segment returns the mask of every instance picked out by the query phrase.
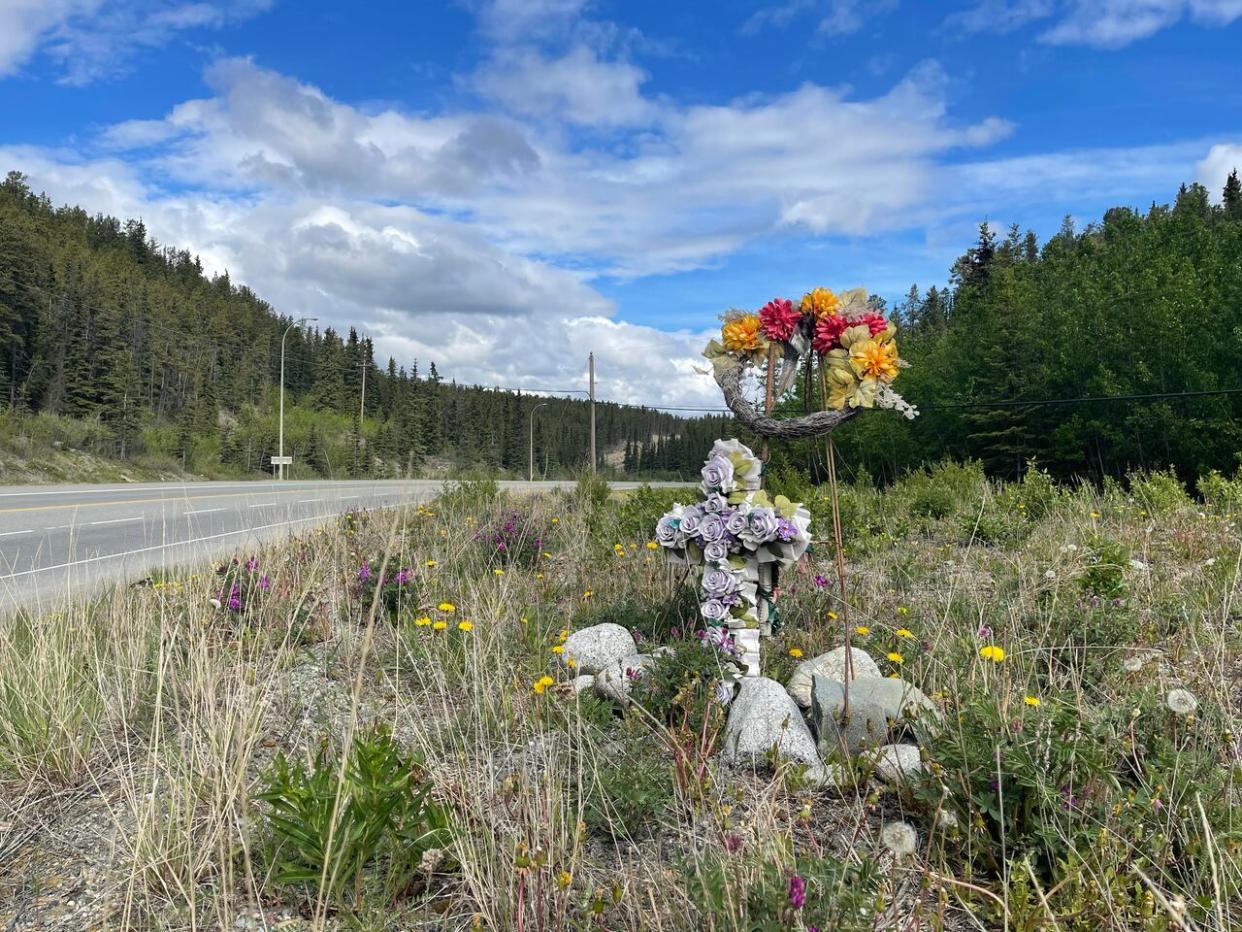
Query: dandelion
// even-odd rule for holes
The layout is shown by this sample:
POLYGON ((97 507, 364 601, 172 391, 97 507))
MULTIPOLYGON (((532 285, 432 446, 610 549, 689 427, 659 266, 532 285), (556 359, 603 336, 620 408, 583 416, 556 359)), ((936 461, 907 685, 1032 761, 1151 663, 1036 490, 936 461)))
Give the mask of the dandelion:
POLYGON ((430 626, 432 623, 432 619, 427 616, 418 617, 414 622, 416 626, 423 627, 430 626))
POLYGON ((1185 689, 1176 688, 1170 691, 1166 697, 1166 704, 1171 711, 1179 715, 1189 715, 1197 709, 1198 701, 1194 695, 1185 689))
POLYGON ((903 606, 899 606, 897 609, 897 614, 903 616, 907 615, 909 611, 907 607, 903 606))
POLYGON ((533 683, 533 689, 536 694, 542 695, 545 691, 547 687, 553 685, 555 682, 552 677, 545 675, 533 683))
POLYGON ((473 623, 468 620, 463 620, 457 624, 458 629, 464 632, 470 632, 474 627, 473 623))
POLYGON ((896 636, 904 638, 913 638, 914 636, 912 632, 908 629, 904 628, 900 628, 895 632, 896 636))
POLYGON ((1100 512, 1092 511, 1089 516, 1093 519, 1097 519, 1101 517, 1100 512))
POLYGON ((551 518, 551 523, 554 524, 558 524, 559 522, 559 518, 555 516, 551 518))
POLYGON ((790 657, 797 659, 803 657, 803 652, 800 648, 794 647, 788 651, 790 657))
POLYGON ((1134 673, 1141 671, 1144 665, 1144 661, 1142 657, 1138 656, 1132 656, 1126 658, 1123 663, 1123 667, 1127 672, 1134 673))
POLYGON ((896 664, 900 664, 904 663, 904 659, 903 655, 897 652, 889 652, 886 656, 889 661, 896 664))
POLYGON ((577 668, 577 663, 572 657, 565 660, 565 664, 567 668, 572 669, 577 668))
POLYGON ((853 629, 856 634, 862 636, 866 636, 870 634, 870 628, 866 626, 857 626, 853 629))
POLYGON ((586 590, 583 594, 583 599, 590 599, 594 594, 592 590, 586 590))
POLYGON ((833 611, 828 611, 826 614, 827 618, 834 621, 838 619, 838 614, 833 611))
POLYGON ((645 546, 647 550, 655 551, 659 549, 659 544, 655 541, 648 541, 645 546))
POLYGON ((437 561, 433 559, 429 559, 425 561, 425 566, 428 568, 435 568, 437 565, 437 561))
POLYGON ((493 574, 496 576, 503 576, 505 572, 502 568, 498 568, 493 569, 493 574))
POLYGON ((456 610, 456 606, 452 603, 448 602, 441 602, 437 607, 439 611, 446 613, 452 613, 456 610))
POLYGON ((883 826, 880 833, 882 843, 898 858, 910 856, 915 852, 917 845, 917 833, 911 825, 905 822, 890 822, 883 826))
POLYGON ((538 573, 534 576, 536 580, 541 580, 545 577, 543 573, 538 573))
POLYGON ((562 871, 558 876, 558 886, 562 891, 568 889, 572 882, 572 874, 568 871, 562 871))
POLYGON ((1041 699, 1035 696, 1027 695, 1023 700, 1026 705, 1030 707, 1039 707, 1041 704, 1041 699))
POLYGON ((993 645, 987 645, 980 649, 980 656, 985 659, 998 663, 1003 662, 1005 658, 1005 651, 1001 647, 993 645))
POLYGON ((564 646, 559 644, 552 647, 551 651, 556 654, 562 654, 564 651, 564 646))
POLYGON ((440 620, 436 620, 433 625, 433 629, 437 631, 441 631, 447 629, 447 622, 440 620))

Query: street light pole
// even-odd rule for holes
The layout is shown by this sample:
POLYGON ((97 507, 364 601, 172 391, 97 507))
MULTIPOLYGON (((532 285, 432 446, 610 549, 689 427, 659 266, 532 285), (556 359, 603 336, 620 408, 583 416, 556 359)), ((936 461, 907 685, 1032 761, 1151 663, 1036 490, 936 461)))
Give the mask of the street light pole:
POLYGON ((542 407, 547 406, 549 402, 544 402, 536 405, 531 409, 530 416, 529 478, 529 481, 533 483, 535 463, 534 456, 534 439, 533 432, 535 411, 542 407))
POLYGON ((317 321, 319 318, 304 317, 289 324, 282 335, 281 344, 279 403, 279 424, 278 455, 282 461, 278 464, 278 478, 283 479, 285 474, 283 443, 284 397, 285 357, 285 340, 290 330, 307 322, 317 321))

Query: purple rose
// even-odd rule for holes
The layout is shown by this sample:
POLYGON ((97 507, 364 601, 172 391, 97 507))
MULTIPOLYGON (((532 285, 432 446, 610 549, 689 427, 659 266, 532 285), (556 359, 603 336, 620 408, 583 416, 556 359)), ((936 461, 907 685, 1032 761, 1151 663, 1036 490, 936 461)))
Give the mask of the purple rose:
POLYGON ((747 516, 747 529, 740 536, 748 545, 757 546, 770 542, 775 539, 778 527, 778 520, 774 512, 770 509, 762 507, 755 507, 747 516))
POLYGON ((699 537, 705 543, 720 541, 725 537, 724 521, 720 515, 715 513, 708 513, 702 518, 699 531, 699 537))
POLYGON ((726 491, 732 487, 734 471, 731 461, 723 456, 714 456, 706 462, 701 471, 703 481, 702 485, 705 491, 726 491))
POLYGON ((702 591, 711 599, 721 599, 737 591, 739 587, 739 582, 735 574, 727 570, 719 569, 709 569, 704 572, 702 579, 702 591))
POLYGON ((700 609, 701 615, 710 623, 718 623, 723 621, 729 617, 729 609, 723 602, 717 599, 709 599, 701 604, 700 609))
POLYGON ((662 517, 655 528, 655 540, 664 547, 675 547, 679 536, 679 526, 682 520, 675 514, 671 512, 662 517))
POLYGON ((706 496, 705 500, 702 507, 708 514, 725 514, 729 509, 729 503, 724 495, 713 493, 706 496))
POLYGON ((781 541, 787 543, 796 539, 798 535, 797 527, 790 521, 784 518, 778 519, 777 536, 781 541))
POLYGON ((681 520, 680 531, 686 538, 693 538, 698 536, 700 527, 703 519, 703 514, 699 506, 690 506, 685 509, 681 520))
POLYGON ((705 561, 709 563, 723 563, 728 560, 729 549, 728 544, 722 540, 709 542, 703 546, 703 553, 705 561))
POLYGON ((737 538, 741 538, 746 530, 748 526, 746 513, 740 509, 734 509, 725 516, 725 528, 727 532, 737 538))

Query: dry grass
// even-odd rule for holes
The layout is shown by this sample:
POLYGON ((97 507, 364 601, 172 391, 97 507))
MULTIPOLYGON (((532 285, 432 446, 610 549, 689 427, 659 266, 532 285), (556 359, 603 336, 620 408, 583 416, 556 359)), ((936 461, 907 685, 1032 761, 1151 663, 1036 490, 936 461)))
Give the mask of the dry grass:
MULTIPOLYGON (((693 784, 668 777, 666 797, 638 830, 623 830, 633 786, 617 785, 616 762, 632 758, 649 773, 670 772, 677 735, 635 714, 613 721, 598 703, 577 700, 552 651, 562 632, 622 611, 640 622, 678 602, 676 582, 638 532, 652 516, 580 493, 520 503, 547 535, 536 563, 499 567, 474 534, 514 505, 471 487, 430 506, 375 513, 256 554, 271 591, 250 593, 242 613, 211 605, 223 584, 219 573, 177 574, 148 589, 121 589, 63 615, 0 623, 0 928, 233 928, 744 929, 756 922, 755 896, 783 901, 786 875, 828 865, 868 872, 876 894, 859 928, 1229 928, 1238 921, 1242 872, 1237 715, 1242 676, 1238 630, 1242 547, 1228 497, 1206 505, 1138 485, 1135 494, 1049 491, 1036 481, 998 492, 971 473, 950 472, 880 494, 852 489, 846 500, 850 623, 871 629, 856 639, 878 659, 900 650, 902 672, 950 713, 928 756, 940 767, 934 791, 901 792, 870 783, 841 790, 809 789, 792 766, 758 773, 715 766, 693 784), (458 827, 439 867, 396 898, 368 886, 345 906, 321 890, 276 885, 264 807, 253 799, 276 752, 307 760, 324 739, 344 749, 380 723, 417 754, 458 827), (999 836, 935 821, 935 795, 967 812, 985 802, 948 749, 1000 749, 1006 728, 1046 743, 1045 769, 999 775, 996 789, 1056 802, 1061 754, 1077 754, 1071 808, 1036 805, 1026 828, 1002 826, 999 836), (395 616, 359 593, 360 563, 417 569, 418 598, 395 616), (880 827, 897 819, 917 826, 918 853, 898 859, 880 843, 880 827), (1066 854, 1060 868, 1017 853, 1033 824, 1066 854), (1187 687, 1200 701, 1195 716, 1179 719, 1161 706, 1170 688, 1187 687), (980 627, 1007 652, 1001 665, 978 657, 980 627), (1098 763, 1091 755, 1101 735, 1128 751, 1098 763), (1124 593, 1093 610, 1088 582, 1124 593), (531 686, 546 672, 558 683, 540 695, 531 686), (448 621, 444 631, 414 623, 423 616, 448 621), (1072 741, 1052 722, 1082 723, 1072 741), (711 871, 731 865, 712 887, 711 871)), ((825 551, 785 584, 783 610, 791 625, 765 648, 768 675, 787 677, 793 646, 812 656, 839 642, 841 604, 811 580, 830 565, 825 551)), ((786 903, 773 902, 780 927, 801 927, 786 903)))

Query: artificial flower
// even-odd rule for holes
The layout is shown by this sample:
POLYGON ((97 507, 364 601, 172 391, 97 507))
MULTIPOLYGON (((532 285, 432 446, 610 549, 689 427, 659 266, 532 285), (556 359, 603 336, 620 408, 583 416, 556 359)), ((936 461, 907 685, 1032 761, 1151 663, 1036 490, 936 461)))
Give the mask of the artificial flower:
POLYGON ((766 350, 767 342, 763 334, 762 326, 759 316, 754 314, 742 314, 726 321, 722 328, 722 341, 726 350, 736 353, 756 353, 766 350))
POLYGON ((827 316, 836 315, 841 303, 839 299, 831 290, 821 287, 817 287, 803 296, 800 305, 800 310, 804 313, 809 313, 818 319, 827 316))
POLYGON ((779 342, 787 341, 796 331, 802 316, 801 312, 794 309, 791 301, 783 298, 774 298, 760 309, 759 316, 764 333, 768 339, 779 342))

